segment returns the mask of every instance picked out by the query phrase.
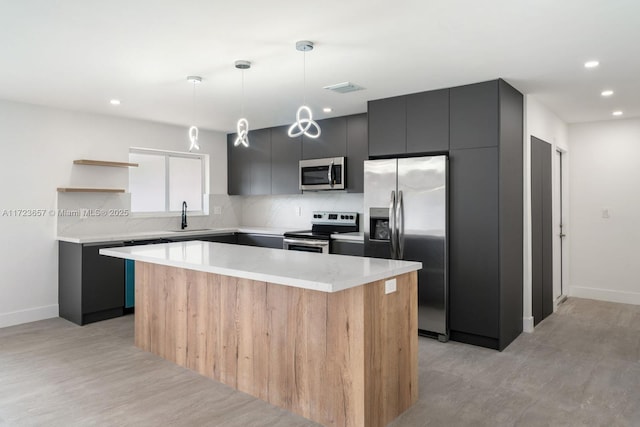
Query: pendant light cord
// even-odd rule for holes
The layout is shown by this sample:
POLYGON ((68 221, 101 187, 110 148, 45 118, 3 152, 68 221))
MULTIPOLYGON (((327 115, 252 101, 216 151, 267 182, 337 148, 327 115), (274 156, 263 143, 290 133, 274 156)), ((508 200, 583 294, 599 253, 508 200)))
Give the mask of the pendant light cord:
POLYGON ((242 69, 241 72, 242 75, 241 80, 242 93, 241 100, 241 117, 244 117, 244 102, 245 92, 244 73, 244 69, 242 69))
POLYGON ((303 105, 306 105, 306 51, 303 51, 303 105))
POLYGON ((193 84, 192 104, 192 113, 193 125, 196 126, 196 82, 194 79, 193 84))

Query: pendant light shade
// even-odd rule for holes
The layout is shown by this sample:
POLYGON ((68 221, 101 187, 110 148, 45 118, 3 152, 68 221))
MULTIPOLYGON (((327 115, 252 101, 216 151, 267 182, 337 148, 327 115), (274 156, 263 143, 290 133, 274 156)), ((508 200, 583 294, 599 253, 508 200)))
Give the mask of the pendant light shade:
POLYGON ((309 138, 315 139, 319 137, 321 133, 321 129, 317 122, 313 120, 313 115, 311 109, 305 105, 306 101, 306 52, 313 50, 314 46, 313 42, 307 41, 298 41, 296 44, 296 50, 303 52, 303 105, 299 107, 296 113, 296 122, 291 125, 288 130, 288 136, 293 138, 298 137, 303 135, 309 138))
POLYGON ((194 123, 189 129, 188 133, 190 144, 189 151, 196 150, 200 149, 198 140, 199 136, 199 128, 195 125, 196 113, 195 97, 196 91, 195 87, 203 80, 200 76, 188 76, 187 81, 193 84, 193 119, 192 123, 194 123))
POLYGON ((249 147, 249 140, 248 136, 249 130, 249 124, 247 120, 244 115, 244 70, 251 68, 251 62, 244 60, 237 60, 235 63, 235 68, 242 70, 242 84, 241 107, 241 118, 237 122, 237 137, 234 143, 234 146, 238 146, 241 145, 245 147, 249 147))

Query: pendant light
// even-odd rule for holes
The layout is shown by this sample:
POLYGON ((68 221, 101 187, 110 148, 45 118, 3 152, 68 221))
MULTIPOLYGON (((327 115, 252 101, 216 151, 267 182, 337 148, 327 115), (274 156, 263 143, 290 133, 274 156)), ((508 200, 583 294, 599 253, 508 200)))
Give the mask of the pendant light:
POLYGON ((313 50, 314 45, 313 42, 307 41, 298 41, 296 44, 296 49, 303 52, 303 105, 299 107, 296 113, 296 122, 291 125, 288 131, 288 136, 294 138, 302 135, 314 139, 319 137, 321 133, 321 130, 317 122, 313 121, 312 110, 306 105, 306 52, 313 50))
POLYGON ((251 62, 244 60, 237 60, 235 63, 235 68, 242 70, 242 87, 241 110, 241 117, 237 123, 237 137, 234 143, 234 147, 235 146, 243 145, 245 147, 249 147, 249 141, 248 137, 249 127, 248 121, 244 115, 244 70, 251 68, 251 62))
MULTIPOLYGON (((199 128, 194 124, 189 128, 188 132, 190 143, 189 151, 191 152, 193 149, 200 150, 198 139, 199 135, 199 128)), ((196 85, 201 83, 202 79, 200 76, 188 76, 187 81, 193 84, 193 119, 192 123, 196 122, 196 102, 195 98, 196 94, 196 85)))

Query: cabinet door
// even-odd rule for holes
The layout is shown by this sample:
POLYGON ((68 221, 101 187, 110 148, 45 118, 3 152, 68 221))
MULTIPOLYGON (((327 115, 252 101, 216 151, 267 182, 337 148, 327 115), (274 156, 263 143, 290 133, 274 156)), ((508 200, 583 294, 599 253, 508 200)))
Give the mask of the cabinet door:
POLYGON ((235 133, 227 135, 227 152, 228 174, 228 195, 247 195, 251 194, 251 152, 247 147, 241 146, 234 146, 234 142, 237 136, 235 133))
POLYGON ((346 156, 347 148, 347 128, 345 116, 317 121, 322 131, 320 137, 313 139, 302 135, 302 159, 311 159, 333 157, 341 157, 346 156))
POLYGON ((344 255, 359 256, 364 256, 364 242, 355 242, 335 240, 331 242, 331 253, 334 254, 344 255))
POLYGON ((449 89, 438 90, 420 93, 407 96, 406 104, 407 118, 407 153, 415 154, 422 153, 439 153, 449 151, 449 89))
POLYGON ((251 171, 250 186, 250 195, 267 195, 271 194, 271 131, 269 128, 250 131, 249 136, 250 167, 251 171))
POLYGON ((237 236, 237 243, 241 245, 255 246, 267 248, 282 249, 283 247, 283 237, 279 236, 239 233, 237 236))
POLYGON ((229 234, 219 234, 203 236, 196 236, 192 239, 196 240, 200 240, 210 242, 221 243, 225 243, 236 244, 237 242, 236 233, 231 233, 229 234))
POLYGON ((367 131, 368 125, 367 114, 360 114, 347 117, 347 155, 346 160, 347 164, 346 169, 347 176, 346 183, 348 192, 363 193, 364 189, 364 161, 368 159, 368 144, 367 131))
POLYGON ((368 116, 369 156, 386 156, 406 153, 406 96, 396 97, 373 101, 368 102, 368 116))
POLYGON ((290 138, 287 133, 289 126, 282 126, 271 129, 271 146, 272 150, 271 159, 272 163, 271 174, 271 194, 298 194, 301 192, 299 188, 299 160, 301 159, 302 147, 302 137, 290 138))
POLYGON ((454 150, 450 151, 450 210, 449 263, 450 269, 449 284, 450 330, 497 339, 499 335, 499 295, 500 291, 498 229, 499 219, 498 190, 498 155, 497 148, 484 148, 480 149, 454 150))
POLYGON ((99 254, 99 250, 103 248, 123 246, 122 242, 113 244, 84 244, 82 250, 82 310, 83 314, 91 313, 118 308, 124 308, 125 277, 124 259, 105 256, 99 254))
POLYGON ((490 147, 498 145, 499 127, 498 80, 451 88, 450 91, 450 150, 470 148, 490 147))

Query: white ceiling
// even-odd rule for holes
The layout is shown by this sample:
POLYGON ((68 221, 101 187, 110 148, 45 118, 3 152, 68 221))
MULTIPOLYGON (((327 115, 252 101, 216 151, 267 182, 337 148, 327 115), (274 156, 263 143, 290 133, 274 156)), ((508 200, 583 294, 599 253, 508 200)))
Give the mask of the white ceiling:
POLYGON ((186 80, 186 75, 201 75, 204 81, 196 89, 196 125, 210 129, 232 132, 240 114, 241 72, 233 66, 236 59, 250 60, 254 66, 245 72, 245 112, 253 129, 291 123, 303 96, 303 54, 295 49, 296 40, 312 40, 317 48, 306 54, 307 84, 306 99, 318 118, 365 112, 367 100, 483 81, 502 77, 524 93, 533 95, 566 122, 609 120, 614 109, 624 110, 624 117, 640 116, 640 53, 636 44, 640 38, 640 0, 396 0, 262 0, 226 1, 215 0, 0 0, 0 99, 184 125, 193 123, 192 87, 186 80), (367 88, 363 91, 346 94, 331 93, 321 87, 347 80, 367 88), (597 69, 585 70, 584 61, 597 58, 601 64, 597 69), (600 91, 611 88, 616 92, 610 99, 601 98, 600 91), (109 105, 111 97, 123 100, 119 108, 109 105), (332 114, 321 113, 324 106, 334 107, 332 114))

